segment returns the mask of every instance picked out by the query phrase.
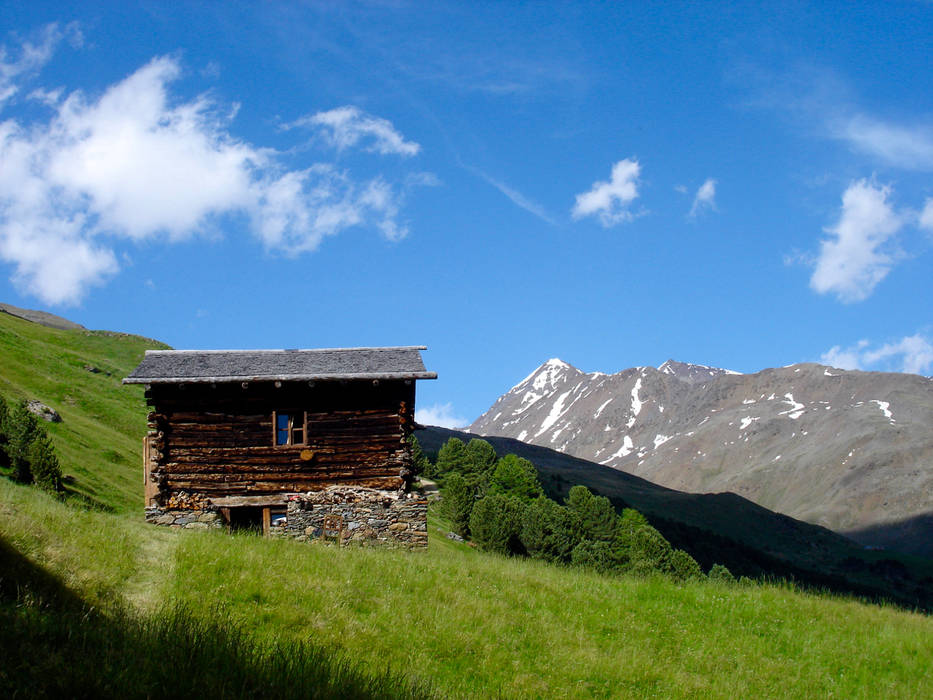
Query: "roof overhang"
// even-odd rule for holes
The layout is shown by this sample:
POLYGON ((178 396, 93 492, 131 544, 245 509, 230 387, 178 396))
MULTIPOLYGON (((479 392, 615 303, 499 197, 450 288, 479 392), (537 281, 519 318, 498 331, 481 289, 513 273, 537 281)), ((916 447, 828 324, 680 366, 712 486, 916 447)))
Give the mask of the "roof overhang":
POLYGON ((209 377, 163 377, 153 378, 139 377, 125 378, 121 381, 125 384, 186 384, 209 383, 262 382, 278 381, 285 382, 326 381, 382 380, 425 379, 437 379, 437 373, 427 371, 414 373, 370 373, 336 374, 282 375, 231 376, 209 377))

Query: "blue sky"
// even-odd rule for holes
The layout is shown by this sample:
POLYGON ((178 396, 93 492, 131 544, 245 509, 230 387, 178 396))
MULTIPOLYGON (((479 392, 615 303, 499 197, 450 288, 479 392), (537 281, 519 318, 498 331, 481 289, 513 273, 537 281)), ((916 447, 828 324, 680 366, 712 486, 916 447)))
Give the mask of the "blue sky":
POLYGON ((452 424, 469 422, 541 362, 556 356, 584 370, 611 372, 675 359, 747 371, 821 359, 837 367, 933 373, 933 5, 926 3, 643 4, 639 3, 75 3, 10 2, 0 7, 0 301, 51 310, 91 327, 143 334, 182 348, 333 347, 426 344, 425 361, 441 378, 418 386, 422 420, 452 424))

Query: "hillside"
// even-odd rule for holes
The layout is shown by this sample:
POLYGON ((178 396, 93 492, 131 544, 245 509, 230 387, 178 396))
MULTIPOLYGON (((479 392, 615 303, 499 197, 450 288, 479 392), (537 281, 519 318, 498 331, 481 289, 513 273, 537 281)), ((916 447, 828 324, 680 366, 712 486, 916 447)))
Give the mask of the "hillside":
POLYGON ((617 469, 674 489, 696 493, 731 492, 778 512, 849 535, 861 542, 933 558, 933 380, 917 375, 839 370, 809 363, 745 374, 669 361, 659 368, 639 367, 613 374, 585 373, 557 359, 548 361, 505 394, 467 429, 473 433, 515 438, 617 469))
MULTIPOLYGON (((62 418, 62 422, 43 424, 52 437, 67 479, 66 486, 70 493, 97 507, 137 513, 142 504, 141 475, 141 441, 146 429, 146 414, 142 388, 123 386, 120 381, 138 364, 146 349, 167 348, 164 344, 146 338, 113 332, 57 328, 26 320, 8 313, 0 314, 0 393, 9 401, 36 399, 53 408, 62 418)), ((36 320, 48 320, 46 314, 36 320)))
MULTIPOLYGON (((485 436, 500 456, 512 452, 533 461, 547 494, 558 501, 566 497, 570 487, 579 483, 610 499, 617 508, 632 507, 643 513, 674 546, 689 552, 707 571, 714 563, 724 564, 738 576, 787 578, 815 587, 896 601, 933 611, 933 560, 889 552, 868 550, 853 541, 827 529, 775 513, 735 494, 692 494, 669 489, 624 472, 510 438, 485 436)), ((415 433, 427 453, 434 453, 452 436, 468 441, 478 435, 431 426, 415 433)))
MULTIPOLYGON (((95 695, 86 688, 128 688, 127 697, 145 697, 171 687, 191 695, 227 682, 225 697, 250 697, 250 689, 262 695, 262 677, 272 660, 292 658, 298 641, 314 644, 312 675, 322 664, 364 687, 352 697, 402 697, 398 689, 379 692, 381 674, 391 673, 425 690, 411 697, 778 697, 915 698, 928 696, 933 684, 933 620, 927 616, 846 600, 805 594, 783 585, 726 586, 700 582, 678 584, 662 579, 617 578, 530 561, 482 554, 444 537, 432 519, 430 547, 421 554, 371 549, 341 549, 241 535, 156 529, 131 516, 82 511, 56 502, 35 490, 0 481, 0 568, 18 573, 18 591, 43 596, 44 607, 14 606, 10 587, 0 583, 0 696, 13 688, 29 694, 21 679, 71 695, 95 695), (89 605, 107 615, 98 626, 86 612, 82 628, 70 628, 62 610, 89 605), (266 658, 243 654, 251 639, 272 649, 266 658), (243 665, 230 665, 230 651, 246 657, 243 665), (138 612, 116 613, 122 605, 138 612)), ((291 676, 278 697, 301 697, 299 678, 291 676)), ((323 689, 315 697, 341 696, 323 689)))

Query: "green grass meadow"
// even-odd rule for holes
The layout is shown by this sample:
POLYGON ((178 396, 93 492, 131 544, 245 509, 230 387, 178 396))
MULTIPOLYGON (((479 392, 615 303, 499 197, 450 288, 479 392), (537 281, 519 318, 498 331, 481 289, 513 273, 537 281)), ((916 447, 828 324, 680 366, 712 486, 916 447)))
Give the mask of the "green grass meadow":
POLYGON ((720 585, 704 581, 678 583, 662 578, 613 577, 534 561, 487 555, 446 537, 447 524, 431 513, 428 551, 350 549, 218 532, 168 530, 143 523, 140 451, 146 412, 140 389, 118 384, 155 341, 115 334, 52 330, 0 314, 0 391, 6 398, 35 397, 60 411, 64 422, 48 426, 65 472, 73 477, 66 500, 0 478, 0 697, 328 697, 737 698, 933 698, 933 617, 906 610, 796 590, 788 584, 720 585))
MULTIPOLYGON (((56 594, 20 588, 15 598, 8 592, 4 608, 8 620, 36 614, 46 621, 56 614, 55 596, 71 598, 82 609, 107 616, 106 629, 148 649, 138 638, 161 634, 164 647, 178 650, 165 630, 191 628, 222 646, 236 640, 247 657, 277 647, 277 654, 320 655, 348 676, 374 684, 378 692, 353 696, 378 697, 387 686, 391 696, 490 697, 770 697, 921 698, 933 693, 933 620, 928 616, 839 598, 803 593, 781 585, 722 586, 706 582, 676 584, 666 579, 616 578, 537 562, 482 554, 442 536, 443 523, 432 517, 430 546, 426 552, 350 549, 220 533, 172 531, 146 526, 139 517, 74 509, 34 489, 0 481, 0 538, 6 547, 60 585, 56 594)), ((256 662, 254 674, 237 687, 253 687, 268 669, 256 662)))

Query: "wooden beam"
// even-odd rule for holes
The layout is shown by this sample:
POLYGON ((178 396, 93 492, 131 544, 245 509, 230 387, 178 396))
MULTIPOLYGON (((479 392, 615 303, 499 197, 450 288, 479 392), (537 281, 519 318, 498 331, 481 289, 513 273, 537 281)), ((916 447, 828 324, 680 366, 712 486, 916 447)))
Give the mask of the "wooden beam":
POLYGON ((227 508, 249 506, 261 506, 282 505, 286 503, 287 499, 287 494, 279 493, 280 494, 257 496, 229 496, 213 498, 210 499, 213 505, 222 509, 227 508))
POLYGON ((271 528, 271 510, 269 506, 262 508, 262 527, 264 536, 269 536, 271 528))

